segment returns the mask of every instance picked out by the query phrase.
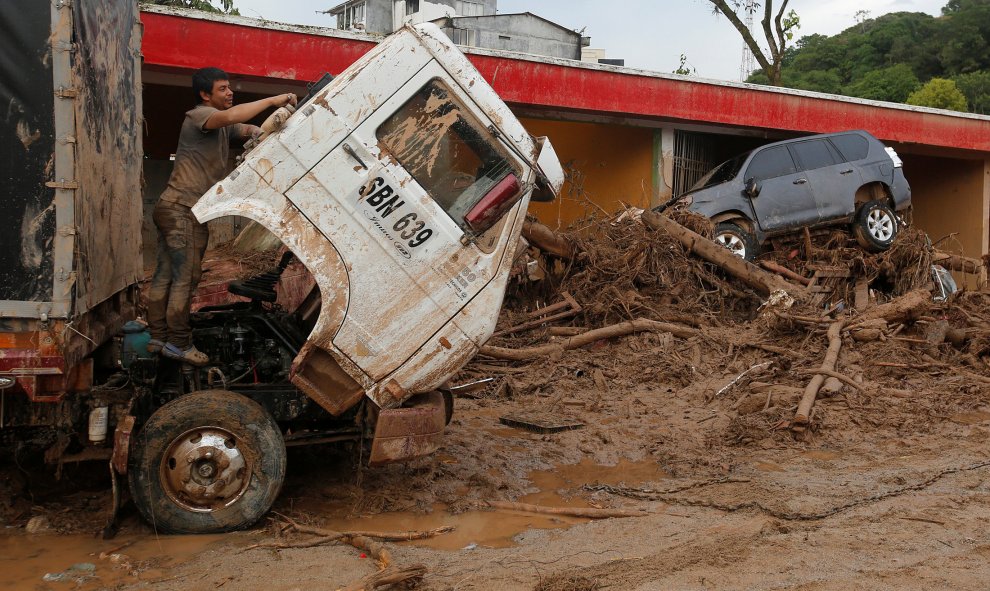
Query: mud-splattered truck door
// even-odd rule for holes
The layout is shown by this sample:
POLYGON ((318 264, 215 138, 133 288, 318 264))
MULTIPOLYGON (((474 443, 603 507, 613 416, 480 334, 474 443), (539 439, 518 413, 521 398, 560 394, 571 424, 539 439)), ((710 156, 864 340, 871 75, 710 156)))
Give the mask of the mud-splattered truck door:
POLYGON ((293 381, 331 413, 340 414, 367 394, 383 409, 396 408, 413 394, 433 391, 466 363, 493 332, 528 201, 537 186, 555 192, 564 178, 550 143, 533 139, 463 55, 434 25, 405 29, 387 39, 295 112, 280 132, 262 142, 233 173, 204 196, 193 211, 203 221, 231 214, 253 218, 277 235, 313 273, 323 298, 318 323, 294 363, 293 381))

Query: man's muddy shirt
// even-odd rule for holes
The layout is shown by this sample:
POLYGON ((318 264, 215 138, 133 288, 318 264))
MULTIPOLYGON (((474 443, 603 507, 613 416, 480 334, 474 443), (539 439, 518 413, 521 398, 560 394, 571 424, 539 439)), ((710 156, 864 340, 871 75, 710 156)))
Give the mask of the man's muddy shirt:
POLYGON ((187 112, 181 128, 175 158, 174 167, 165 190, 161 196, 161 200, 192 207, 204 193, 227 174, 230 139, 243 137, 243 125, 236 124, 212 130, 204 129, 205 122, 219 110, 202 104, 187 112))

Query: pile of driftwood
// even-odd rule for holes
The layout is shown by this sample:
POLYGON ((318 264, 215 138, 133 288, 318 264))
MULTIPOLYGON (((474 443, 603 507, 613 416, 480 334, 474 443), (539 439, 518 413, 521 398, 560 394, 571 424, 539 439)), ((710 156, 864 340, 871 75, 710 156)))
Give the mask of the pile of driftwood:
MULTIPOLYGON (((627 211, 564 235, 531 221, 523 231, 532 248, 530 254, 545 270, 537 288, 524 282, 509 297, 498 334, 480 353, 481 357, 521 364, 554 357, 601 341, 640 332, 666 333, 684 340, 719 331, 757 335, 739 346, 755 347, 789 360, 787 365, 814 365, 790 371, 790 377, 801 376, 807 381, 792 417, 775 425, 802 437, 812 423, 816 400, 823 385, 830 380, 859 391, 864 385, 842 372, 839 362, 843 346, 881 341, 890 349, 920 345, 953 348, 933 356, 921 351, 923 363, 908 364, 879 360, 874 364, 888 369, 953 371, 957 375, 981 383, 989 383, 990 322, 982 316, 980 292, 963 293, 940 303, 933 300, 932 264, 936 262, 958 272, 973 274, 980 282, 985 275, 982 261, 937 252, 923 233, 908 227, 887 252, 874 254, 863 251, 848 234, 840 231, 814 237, 807 230, 793 245, 779 244, 753 265, 711 241, 711 223, 693 214, 677 210, 666 213, 627 211), (805 345, 788 347, 766 343, 789 341, 805 345), (544 342, 533 342, 538 330, 550 338, 544 342), (809 339, 824 348, 806 345, 809 339), (557 304, 538 306, 559 299, 557 304)), ((772 364, 765 361, 746 370, 749 380, 772 364)))

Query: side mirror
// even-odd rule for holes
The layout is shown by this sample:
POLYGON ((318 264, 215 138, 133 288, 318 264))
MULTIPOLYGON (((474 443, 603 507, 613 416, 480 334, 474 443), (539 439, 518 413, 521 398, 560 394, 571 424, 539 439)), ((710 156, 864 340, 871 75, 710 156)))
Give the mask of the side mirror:
POLYGON ((759 189, 756 182, 755 178, 746 179, 744 191, 746 195, 752 198, 757 197, 759 193, 759 189))
POLYGON ((550 141, 547 137, 534 138, 538 148, 537 163, 538 173, 535 187, 531 197, 531 201, 538 202, 552 202, 559 193, 565 179, 565 175, 555 151, 550 141))
POLYGON ((476 203, 463 218, 468 227, 476 234, 480 234, 496 224, 501 217, 518 202, 521 196, 521 186, 518 179, 514 173, 509 173, 476 203))

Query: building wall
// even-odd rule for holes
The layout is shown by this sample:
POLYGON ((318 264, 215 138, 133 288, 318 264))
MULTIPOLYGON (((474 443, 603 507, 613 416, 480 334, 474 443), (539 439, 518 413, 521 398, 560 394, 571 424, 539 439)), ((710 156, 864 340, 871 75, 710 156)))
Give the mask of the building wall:
POLYGON ((621 209, 624 203, 645 209, 650 206, 653 182, 653 129, 591 123, 568 122, 521 118, 521 122, 532 135, 549 137, 569 179, 564 185, 561 196, 552 203, 532 203, 528 210, 551 228, 564 228, 581 218, 594 213, 610 214, 621 209))
POLYGON ((365 28, 366 32, 384 34, 388 34, 392 32, 392 0, 367 0, 366 9, 366 21, 365 28))
POLYGON ((987 230, 989 224, 987 208, 988 176, 987 167, 984 160, 964 160, 902 154, 905 175, 911 185, 914 214, 914 224, 928 234, 939 250, 971 257, 979 257, 986 252, 987 230))
MULTIPOLYGON (((453 27, 476 31, 476 46, 485 48, 520 52, 557 58, 580 60, 582 47, 580 34, 567 30, 530 15, 522 14, 512 14, 477 18, 467 17, 458 17, 452 20, 453 27)), ((445 32, 449 35, 448 27, 444 27, 445 32)))

